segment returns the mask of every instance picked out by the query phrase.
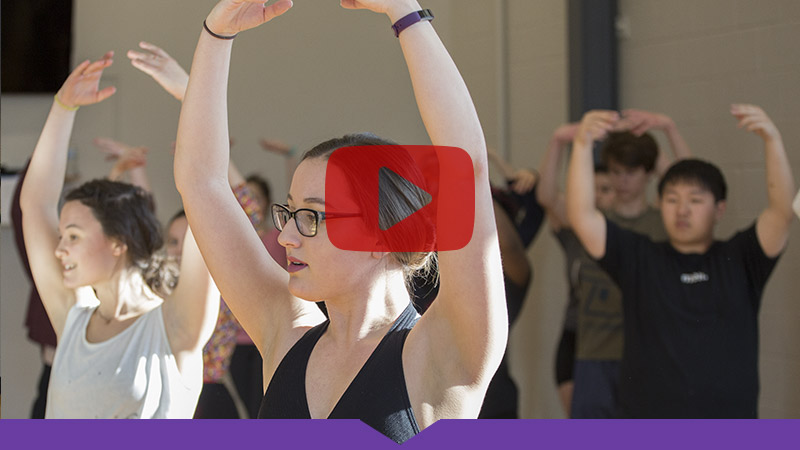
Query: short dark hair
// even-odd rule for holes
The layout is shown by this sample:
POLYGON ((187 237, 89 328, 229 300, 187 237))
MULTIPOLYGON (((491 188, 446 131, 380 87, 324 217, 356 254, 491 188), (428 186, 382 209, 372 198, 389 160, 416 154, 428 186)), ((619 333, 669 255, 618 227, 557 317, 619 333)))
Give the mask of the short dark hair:
POLYGON ((261 191, 262 195, 267 199, 267 205, 272 204, 271 195, 271 191, 270 186, 267 180, 261 176, 257 174, 252 174, 246 177, 246 183, 252 183, 258 186, 261 191))
POLYGON ((719 168, 709 162, 698 159, 684 159, 675 163, 669 168, 660 181, 658 185, 658 193, 660 198, 667 184, 684 183, 696 183, 713 194, 716 203, 726 199, 727 191, 727 187, 724 177, 719 168))
POLYGON ((614 132, 610 133, 602 144, 601 149, 601 161, 608 167, 611 161, 621 164, 626 167, 631 168, 643 167, 646 172, 650 172, 654 169, 659 152, 658 144, 652 136, 648 133, 637 136, 627 131, 622 132, 614 132))
POLYGON ((607 165, 601 162, 595 164, 594 169, 594 173, 597 174, 608 174, 609 171, 607 165))
POLYGON ((164 258, 157 252, 164 244, 161 226, 155 215, 155 204, 151 194, 139 187, 126 183, 96 178, 81 185, 68 193, 65 197, 65 201, 77 201, 90 208, 106 236, 118 240, 127 246, 128 261, 140 268, 146 281, 153 291, 163 296, 168 295, 177 282, 177 271, 164 263, 164 258))

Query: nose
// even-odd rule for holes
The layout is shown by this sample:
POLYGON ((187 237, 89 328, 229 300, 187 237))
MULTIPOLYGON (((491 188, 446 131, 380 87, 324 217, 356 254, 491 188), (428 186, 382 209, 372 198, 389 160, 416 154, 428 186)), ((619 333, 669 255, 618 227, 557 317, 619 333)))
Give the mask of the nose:
POLYGON ((61 259, 62 257, 66 256, 66 250, 63 246, 62 244, 62 240, 59 240, 59 241, 54 253, 55 253, 56 258, 61 259))
POLYGON ((688 216, 690 211, 689 205, 689 201, 680 201, 678 204, 678 209, 677 211, 680 216, 688 216))
POLYGON ((278 243, 282 246, 286 248, 292 247, 295 248, 299 247, 300 243, 300 235, 296 225, 294 217, 292 217, 284 224, 283 228, 278 237, 278 243))

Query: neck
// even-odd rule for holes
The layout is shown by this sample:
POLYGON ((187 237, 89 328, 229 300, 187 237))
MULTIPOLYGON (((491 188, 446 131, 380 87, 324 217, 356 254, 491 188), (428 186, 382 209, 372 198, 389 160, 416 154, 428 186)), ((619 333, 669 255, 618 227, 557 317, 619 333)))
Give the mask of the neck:
POLYGON ((631 218, 640 216, 648 209, 648 205, 645 193, 636 197, 628 201, 624 201, 617 200, 614 205, 613 210, 619 215, 625 218, 631 218))
POLYGON ((139 314, 143 306, 155 297, 146 284, 139 270, 134 267, 127 267, 116 272, 110 280, 92 286, 96 296, 100 303, 97 310, 100 317, 109 323, 113 320, 121 321, 139 314))
POLYGON ((405 286, 402 270, 388 273, 374 282, 371 287, 353 295, 352 291, 346 298, 326 300, 330 323, 326 333, 333 342, 342 345, 351 345, 367 339, 384 335, 389 326, 394 322, 408 305, 410 298, 405 286))
POLYGON ((688 243, 680 243, 670 239, 670 243, 674 249, 680 253, 685 254, 703 254, 707 252, 713 242, 713 237, 709 237, 701 241, 688 243))

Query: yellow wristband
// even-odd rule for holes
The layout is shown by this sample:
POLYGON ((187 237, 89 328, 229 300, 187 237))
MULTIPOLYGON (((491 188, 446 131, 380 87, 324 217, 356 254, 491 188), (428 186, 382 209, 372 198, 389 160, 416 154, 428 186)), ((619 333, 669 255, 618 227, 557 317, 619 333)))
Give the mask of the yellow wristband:
POLYGON ((55 102, 63 108, 69 111, 77 111, 80 107, 76 105, 77 106, 70 107, 61 102, 56 93, 54 96, 55 102))

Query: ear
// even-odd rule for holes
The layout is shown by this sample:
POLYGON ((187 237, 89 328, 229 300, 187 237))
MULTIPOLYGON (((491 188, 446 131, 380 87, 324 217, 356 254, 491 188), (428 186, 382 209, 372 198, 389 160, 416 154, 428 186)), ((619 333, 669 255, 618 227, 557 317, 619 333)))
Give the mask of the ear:
POLYGON ((383 258, 388 255, 389 255, 389 252, 384 252, 372 251, 371 253, 370 251, 370 256, 374 259, 379 260, 383 258))
POLYGON ((715 223, 719 222, 724 214, 726 210, 727 206, 727 204, 725 200, 721 200, 716 203, 715 208, 715 223))
POLYGON ((118 257, 123 255, 127 252, 128 248, 126 243, 125 245, 125 243, 115 239, 112 243, 112 253, 113 255, 118 257))

